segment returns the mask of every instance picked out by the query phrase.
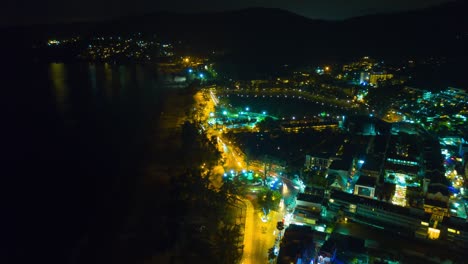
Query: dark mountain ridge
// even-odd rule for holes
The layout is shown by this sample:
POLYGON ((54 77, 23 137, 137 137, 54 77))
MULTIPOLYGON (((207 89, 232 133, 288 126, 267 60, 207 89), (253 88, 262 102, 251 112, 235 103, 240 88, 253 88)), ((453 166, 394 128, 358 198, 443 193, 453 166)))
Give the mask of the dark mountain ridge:
POLYGON ((23 43, 15 43, 16 50, 23 45, 26 50, 35 42, 44 42, 47 38, 71 36, 122 35, 138 32, 145 34, 155 34, 171 40, 181 41, 190 47, 190 52, 199 53, 210 53, 214 48, 226 51, 225 61, 236 64, 263 65, 276 65, 309 63, 343 60, 369 55, 374 57, 393 58, 424 58, 430 56, 450 57, 457 61, 462 61, 467 57, 468 35, 468 16, 464 15, 468 8, 467 1, 456 1, 424 9, 399 13, 370 15, 339 21, 329 21, 309 19, 280 9, 262 8, 253 8, 235 11, 197 14, 182 14, 164 12, 140 16, 134 16, 94 23, 80 23, 13 28, 4 30, 16 39, 23 39, 23 43))

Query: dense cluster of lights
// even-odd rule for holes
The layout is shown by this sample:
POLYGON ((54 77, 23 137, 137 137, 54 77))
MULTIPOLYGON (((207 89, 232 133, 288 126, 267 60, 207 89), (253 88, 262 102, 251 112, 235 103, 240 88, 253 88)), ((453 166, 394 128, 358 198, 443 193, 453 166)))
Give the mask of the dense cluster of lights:
POLYGON ((57 46, 74 43, 78 42, 80 39, 80 37, 70 37, 72 38, 58 39, 51 39, 47 41, 47 45, 50 46, 57 46))
POLYGON ((96 37, 86 40, 76 37, 65 39, 51 39, 46 42, 49 47, 63 46, 67 44, 76 43, 81 41, 83 45, 87 47, 78 57, 94 60, 114 60, 123 59, 146 60, 151 60, 158 57, 170 57, 174 55, 173 46, 169 43, 161 43, 161 41, 155 38, 142 38, 140 33, 133 36, 126 37, 116 36, 96 37))

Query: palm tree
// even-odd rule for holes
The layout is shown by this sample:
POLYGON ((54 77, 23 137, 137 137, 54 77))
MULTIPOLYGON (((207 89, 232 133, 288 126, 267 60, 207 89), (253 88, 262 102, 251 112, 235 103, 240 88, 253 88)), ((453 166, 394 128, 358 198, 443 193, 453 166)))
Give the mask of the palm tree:
POLYGON ((259 193, 258 198, 258 202, 259 206, 263 208, 265 211, 265 213, 267 216, 270 210, 275 210, 278 208, 281 197, 281 195, 279 192, 271 190, 272 189, 264 189, 263 191, 259 193))

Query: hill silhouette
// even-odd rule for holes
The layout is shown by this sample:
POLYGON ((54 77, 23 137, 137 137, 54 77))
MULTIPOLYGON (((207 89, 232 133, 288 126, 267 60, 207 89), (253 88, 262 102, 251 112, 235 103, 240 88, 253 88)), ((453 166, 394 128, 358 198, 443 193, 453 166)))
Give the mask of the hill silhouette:
POLYGON ((163 12, 141 16, 126 17, 102 22, 63 24, 4 29, 10 36, 24 40, 23 44, 26 49, 35 41, 41 41, 52 36, 82 35, 86 36, 99 35, 118 35, 139 32, 146 34, 155 34, 186 43, 192 53, 207 53, 214 49, 226 50, 224 60, 235 65, 253 65, 252 68, 277 67, 286 64, 315 63, 325 61, 345 60, 367 55, 375 57, 394 58, 421 58, 431 56, 440 56, 452 58, 458 63, 467 59, 468 34, 468 16, 464 15, 468 8, 467 1, 455 1, 429 8, 399 13, 370 15, 339 21, 313 20, 281 9, 261 8, 253 8, 235 11, 193 14, 183 14, 163 12))

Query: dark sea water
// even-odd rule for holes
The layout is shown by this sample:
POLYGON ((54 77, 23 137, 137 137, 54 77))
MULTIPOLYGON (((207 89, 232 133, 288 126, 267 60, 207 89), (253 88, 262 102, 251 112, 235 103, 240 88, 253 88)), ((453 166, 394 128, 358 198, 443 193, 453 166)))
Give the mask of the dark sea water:
MULTIPOLYGON (((142 168, 152 159, 151 142, 164 96, 164 90, 159 82, 156 67, 151 65, 67 64, 56 63, 47 64, 27 64, 9 67, 2 75, 2 104, 1 137, 2 165, 0 170, 3 199, 1 228, 3 241, 0 253, 0 263, 73 263, 74 255, 81 254, 80 245, 92 243, 106 245, 105 240, 110 238, 124 221, 133 201, 136 183, 143 174, 142 168)), ((98 245, 94 245, 94 250, 103 250, 98 245)))

